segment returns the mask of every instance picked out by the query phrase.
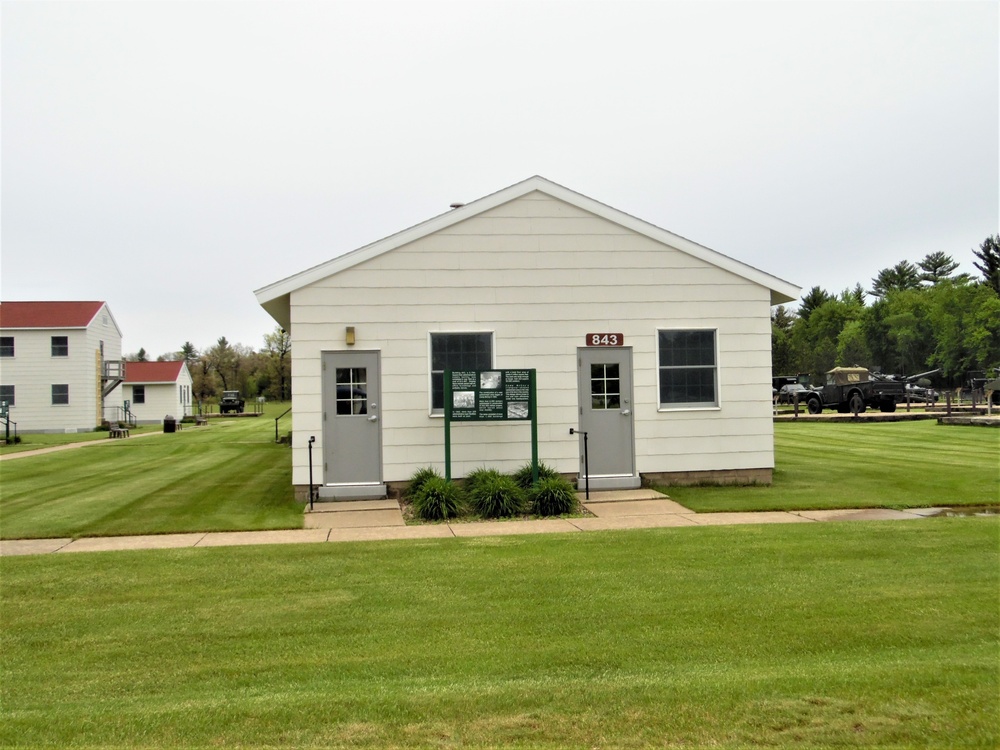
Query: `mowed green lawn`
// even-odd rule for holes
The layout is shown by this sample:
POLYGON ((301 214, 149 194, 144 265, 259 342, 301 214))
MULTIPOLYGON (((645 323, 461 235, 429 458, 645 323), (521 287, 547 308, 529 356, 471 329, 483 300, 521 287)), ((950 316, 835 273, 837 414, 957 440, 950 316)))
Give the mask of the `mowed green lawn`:
POLYGON ((201 428, 188 425, 180 432, 113 440, 49 454, 8 459, 0 463, 0 536, 5 539, 91 536, 255 529, 298 528, 302 526, 302 507, 292 496, 290 448, 274 443, 274 419, 265 416, 256 418, 216 418, 201 428))
POLYGON ((994 518, 937 518, 917 521, 688 528, 517 537, 171 550, 0 558, 3 605, 0 609, 0 743, 6 747, 365 747, 796 747, 994 748, 998 746, 1000 527, 994 518))
MULTIPOLYGON (((292 500, 290 450, 274 443, 274 418, 282 405, 269 405, 272 411, 261 418, 212 419, 209 426, 121 441, 104 439, 101 445, 0 462, 0 536, 5 539, 290 528, 302 526, 301 507, 292 500)), ((860 424, 776 423, 775 429, 776 472, 771 487, 666 487, 668 495, 697 512, 866 507, 905 507, 1000 504, 1000 430, 976 427, 938 426, 934 421, 860 424)))
POLYGON ((889 508, 1000 505, 1000 428, 938 425, 935 420, 909 422, 877 423, 775 423, 776 467, 772 486, 740 487, 676 487, 662 488, 675 500, 698 512, 884 507, 889 508))

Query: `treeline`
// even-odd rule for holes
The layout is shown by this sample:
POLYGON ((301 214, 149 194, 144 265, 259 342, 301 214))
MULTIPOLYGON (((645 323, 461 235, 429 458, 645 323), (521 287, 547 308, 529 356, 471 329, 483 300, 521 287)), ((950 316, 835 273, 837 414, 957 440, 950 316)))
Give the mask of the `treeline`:
MULTIPOLYGON (((291 343, 289 334, 277 327, 273 332, 264 336, 264 345, 259 351, 238 343, 233 345, 223 336, 211 347, 199 352, 191 342, 185 342, 179 350, 159 355, 154 361, 185 361, 193 379, 193 394, 198 401, 205 402, 217 398, 225 390, 238 390, 246 399, 262 396, 272 401, 286 401, 291 399, 291 343)), ((129 361, 151 361, 144 348, 125 356, 129 361)))
POLYGON ((835 296, 816 285, 803 297, 796 312, 779 305, 772 313, 772 365, 774 375, 809 373, 816 377, 836 366, 864 365, 877 372, 912 375, 940 368, 934 381, 952 387, 964 384, 968 372, 1000 367, 1000 235, 989 236, 973 254, 981 277, 955 273, 959 265, 950 255, 940 252, 930 254, 916 264, 905 260, 878 273, 867 292, 860 284, 835 296))

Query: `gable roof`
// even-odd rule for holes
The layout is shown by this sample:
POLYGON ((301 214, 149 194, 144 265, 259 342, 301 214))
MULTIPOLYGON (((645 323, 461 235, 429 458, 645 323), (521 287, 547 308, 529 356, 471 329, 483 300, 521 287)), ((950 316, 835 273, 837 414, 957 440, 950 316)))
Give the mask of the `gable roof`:
POLYGON ((176 361, 154 362, 127 362, 125 368, 125 384, 175 383, 186 363, 182 360, 176 361))
POLYGON ((429 235, 532 192, 538 191, 724 269, 771 290, 771 305, 794 301, 801 291, 797 286, 729 257, 536 175, 523 181, 363 247, 256 290, 257 300, 272 317, 285 328, 290 327, 290 293, 394 249, 429 235))
POLYGON ((93 320, 105 303, 101 301, 61 301, 11 302, 0 302, 0 328, 86 328, 93 320))

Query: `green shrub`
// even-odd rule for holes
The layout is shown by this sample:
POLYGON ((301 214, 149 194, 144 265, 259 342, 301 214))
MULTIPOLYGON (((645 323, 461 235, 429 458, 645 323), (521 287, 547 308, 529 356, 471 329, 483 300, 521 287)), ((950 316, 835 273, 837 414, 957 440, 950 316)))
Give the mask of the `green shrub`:
POLYGON ((441 475, 433 468, 429 466, 418 469, 414 472, 403 494, 406 498, 413 498, 425 483, 432 478, 441 478, 441 475))
MULTIPOLYGON (((526 490, 530 489, 533 483, 532 472, 532 464, 530 461, 514 473, 513 477, 519 486, 526 490)), ((538 463, 538 478, 540 482, 543 479, 560 476, 555 470, 542 462, 538 463)))
POLYGON ((576 492, 572 484, 560 476, 550 476, 538 481, 529 491, 529 495, 532 511, 538 515, 545 516, 550 516, 576 512, 580 509, 576 492))
POLYGON ((497 474, 477 478, 469 492, 469 496, 474 510, 481 516, 487 518, 505 517, 518 515, 524 512, 526 505, 525 493, 511 477, 497 474))
POLYGON ((456 517, 462 514, 465 505, 462 490, 455 484, 439 476, 427 476, 413 495, 412 502, 414 511, 417 516, 426 520, 445 520, 456 517))

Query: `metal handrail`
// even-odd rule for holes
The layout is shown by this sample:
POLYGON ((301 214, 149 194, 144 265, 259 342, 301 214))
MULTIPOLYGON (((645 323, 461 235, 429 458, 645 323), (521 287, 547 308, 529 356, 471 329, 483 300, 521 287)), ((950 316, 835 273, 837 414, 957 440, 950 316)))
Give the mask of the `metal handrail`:
POLYGON ((290 406, 286 411, 282 413, 282 414, 275 418, 275 443, 279 442, 278 426, 278 422, 281 418, 293 410, 290 406))

